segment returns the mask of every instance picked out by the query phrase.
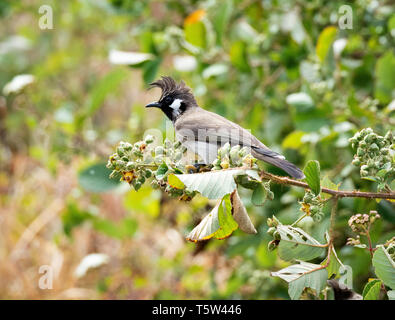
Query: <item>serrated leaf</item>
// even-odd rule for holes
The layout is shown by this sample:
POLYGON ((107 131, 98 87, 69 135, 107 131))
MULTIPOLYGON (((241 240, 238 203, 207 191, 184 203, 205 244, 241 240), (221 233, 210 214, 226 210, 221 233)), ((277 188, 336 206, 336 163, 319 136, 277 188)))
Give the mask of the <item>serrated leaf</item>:
POLYGON ((306 177, 305 179, 307 183, 313 192, 317 195, 320 193, 320 166, 318 161, 314 160, 310 160, 306 165, 303 171, 306 177))
POLYGON ((233 219, 231 209, 230 196, 226 195, 223 199, 221 199, 210 213, 187 235, 186 239, 194 242, 203 240, 207 240, 214 237, 218 239, 223 239, 231 235, 238 227, 237 222, 233 219))
POLYGON ((86 168, 79 172, 78 176, 78 180, 81 187, 87 191, 94 192, 98 193, 111 191, 119 186, 120 182, 119 180, 114 180, 109 178, 111 171, 106 167, 106 163, 97 163, 86 168))
POLYGON ((278 246, 278 253, 281 258, 286 261, 297 259, 306 261, 311 260, 322 255, 325 251, 326 247, 311 236, 301 229, 286 225, 280 225, 276 228, 282 238, 278 246))
POLYGON ((369 281, 365 286, 362 293, 363 297, 363 300, 378 300, 379 298, 381 286, 382 282, 380 280, 376 279, 369 281))
POLYGON ((231 169, 227 170, 222 170, 191 174, 181 174, 175 175, 178 179, 182 181, 189 189, 193 191, 197 191, 207 198, 212 199, 221 199, 226 195, 232 193, 236 188, 236 184, 234 178, 234 176, 238 174, 245 173, 245 169, 231 169))
POLYGON ((395 289, 395 263, 382 245, 379 245, 374 253, 372 262, 375 269, 376 274, 382 281, 385 285, 390 287, 391 289, 395 289))
POLYGON ((324 287, 325 287, 328 276, 327 270, 320 265, 313 264, 301 261, 300 264, 292 265, 277 272, 272 272, 271 275, 273 276, 277 276, 281 278, 289 283, 288 292, 292 300, 298 299, 306 287, 313 289, 316 292, 317 296, 324 287))

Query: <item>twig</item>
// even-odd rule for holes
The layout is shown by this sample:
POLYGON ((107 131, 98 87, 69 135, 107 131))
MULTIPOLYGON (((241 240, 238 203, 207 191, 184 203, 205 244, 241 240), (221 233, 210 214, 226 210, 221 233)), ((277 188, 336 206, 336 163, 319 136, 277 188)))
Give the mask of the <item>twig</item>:
MULTIPOLYGON (((377 199, 395 199, 395 192, 386 193, 372 192, 350 191, 346 191, 336 190, 325 188, 321 188, 321 192, 335 196, 338 198, 354 197, 358 198, 377 199)), ((261 178, 270 180, 275 183, 279 184, 290 185, 300 187, 307 189, 311 189, 310 188, 307 183, 286 177, 282 177, 275 175, 269 173, 261 170, 260 174, 261 178)))

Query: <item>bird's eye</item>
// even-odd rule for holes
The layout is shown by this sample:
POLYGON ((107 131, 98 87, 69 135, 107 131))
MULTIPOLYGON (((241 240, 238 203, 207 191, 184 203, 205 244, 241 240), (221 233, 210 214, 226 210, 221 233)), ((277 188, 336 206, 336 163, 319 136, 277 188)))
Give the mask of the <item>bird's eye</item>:
POLYGON ((164 99, 165 104, 170 105, 173 100, 172 97, 168 96, 164 99))

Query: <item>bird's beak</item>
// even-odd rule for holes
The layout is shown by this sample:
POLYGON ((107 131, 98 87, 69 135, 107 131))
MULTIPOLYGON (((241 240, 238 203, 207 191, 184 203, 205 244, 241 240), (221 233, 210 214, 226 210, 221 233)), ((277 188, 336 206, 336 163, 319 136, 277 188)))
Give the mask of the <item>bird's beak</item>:
POLYGON ((161 106, 159 102, 152 102, 150 103, 145 106, 146 108, 155 107, 160 108, 161 106))

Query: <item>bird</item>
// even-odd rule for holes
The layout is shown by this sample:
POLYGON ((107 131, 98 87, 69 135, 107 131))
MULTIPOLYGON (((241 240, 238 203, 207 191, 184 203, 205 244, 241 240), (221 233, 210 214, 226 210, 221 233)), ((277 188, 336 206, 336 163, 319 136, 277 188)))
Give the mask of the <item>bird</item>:
POLYGON ((149 108, 159 108, 173 124, 175 131, 175 137, 190 151, 196 154, 208 165, 212 163, 218 156, 218 149, 228 143, 232 146, 239 145, 242 147, 247 147, 253 157, 275 166, 283 170, 295 179, 302 179, 305 177, 302 171, 292 163, 286 160, 284 156, 270 149, 247 130, 235 123, 217 114, 204 109, 199 106, 190 88, 181 80, 178 84, 171 76, 162 76, 160 79, 150 84, 150 88, 159 87, 162 92, 158 101, 151 102, 144 107, 149 108))

